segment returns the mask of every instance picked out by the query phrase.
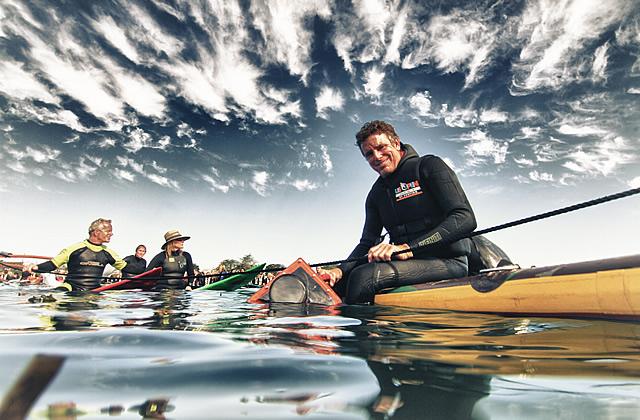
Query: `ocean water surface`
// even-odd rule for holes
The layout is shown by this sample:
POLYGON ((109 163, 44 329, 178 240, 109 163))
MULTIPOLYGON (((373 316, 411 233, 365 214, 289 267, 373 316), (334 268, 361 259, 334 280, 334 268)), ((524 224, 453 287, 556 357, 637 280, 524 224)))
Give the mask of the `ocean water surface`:
POLYGON ((15 392, 14 384, 27 373, 40 378, 47 376, 33 368, 37 355, 57 356, 62 364, 34 404, 27 418, 73 419, 142 418, 191 419, 278 419, 301 418, 346 419, 552 419, 632 419, 640 417, 640 323, 632 322, 575 319, 514 317, 376 306, 310 307, 294 305, 267 306, 245 303, 253 289, 230 292, 206 291, 176 291, 154 292, 120 291, 79 295, 52 293, 34 286, 0 285, 0 396, 20 400, 26 392, 15 392))

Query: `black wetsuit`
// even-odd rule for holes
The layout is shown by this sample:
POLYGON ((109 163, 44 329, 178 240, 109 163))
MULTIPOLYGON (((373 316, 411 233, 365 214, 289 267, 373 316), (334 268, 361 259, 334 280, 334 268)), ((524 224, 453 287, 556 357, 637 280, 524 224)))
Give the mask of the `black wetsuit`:
POLYGON ((360 257, 366 254, 371 247, 375 245, 384 227, 389 232, 391 243, 398 244, 406 243, 412 248, 425 245, 425 249, 413 253, 414 257, 408 260, 362 264, 350 263, 342 264, 343 278, 336 285, 336 291, 346 298, 347 303, 363 303, 372 301, 376 293, 381 289, 467 275, 467 256, 470 251, 469 239, 459 239, 476 229, 475 216, 467 198, 454 172, 438 157, 431 155, 420 157, 410 145, 403 144, 404 155, 395 171, 384 178, 379 177, 372 187, 366 199, 366 219, 360 241, 348 258, 360 257))
POLYGON ((155 289, 184 289, 187 285, 189 280, 193 280, 195 273, 191 255, 187 252, 174 252, 169 258, 164 251, 155 256, 150 262, 147 268, 149 270, 158 267, 162 267, 162 279, 157 281, 155 289), (189 277, 184 279, 185 272, 189 277))
POLYGON ((57 268, 66 263, 69 272, 63 285, 68 285, 70 289, 83 291, 92 289, 98 287, 101 281, 101 277, 107 264, 111 265, 117 269, 121 270, 126 267, 126 262, 118 257, 116 253, 104 245, 98 245, 91 243, 88 239, 72 245, 64 249, 55 257, 51 260, 38 265, 37 270, 41 272, 48 272, 57 268))
POLYGON ((142 273, 145 272, 146 266, 146 260, 143 258, 139 258, 134 255, 130 255, 122 259, 128 264, 122 271, 122 278, 129 278, 142 273))

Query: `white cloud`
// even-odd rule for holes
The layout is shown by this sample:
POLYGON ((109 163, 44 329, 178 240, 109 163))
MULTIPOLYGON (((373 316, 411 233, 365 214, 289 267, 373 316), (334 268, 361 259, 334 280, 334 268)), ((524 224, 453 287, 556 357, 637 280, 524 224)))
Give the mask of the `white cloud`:
POLYGON ((484 125, 494 123, 500 123, 507 122, 509 116, 506 112, 495 109, 481 109, 479 117, 480 125, 484 125))
MULTIPOLYGON (((56 52, 55 47, 61 38, 70 36, 61 29, 57 35, 57 39, 42 40, 26 30, 22 34, 31 45, 30 54, 36 61, 41 72, 62 91, 85 105, 90 113, 102 120, 111 128, 118 128, 126 120, 121 101, 110 93, 107 87, 109 84, 103 71, 84 62, 78 57, 68 59, 64 56, 56 52)), ((86 55, 92 55, 91 51, 85 50, 86 55)))
POLYGON ((496 140, 489 136, 486 132, 477 129, 469 133, 465 134, 459 138, 466 142, 465 149, 465 153, 469 158, 468 165, 476 166, 491 160, 493 164, 499 165, 505 162, 508 149, 508 143, 496 140))
POLYGON ((628 182, 628 185, 632 188, 640 188, 640 176, 639 176, 632 179, 628 182))
POLYGON ((269 173, 265 171, 254 171, 252 180, 250 183, 251 188, 255 191, 262 196, 266 196, 268 184, 267 184, 270 177, 269 173))
MULTIPOLYGON (((226 194, 230 189, 230 187, 231 186, 220 183, 218 180, 211 176, 206 174, 202 174, 202 179, 210 185, 212 191, 220 191, 226 194)), ((212 168, 214 173, 214 175, 218 176, 218 171, 214 168, 212 168)))
POLYGON ((81 156, 79 162, 74 169, 78 179, 83 180, 87 180, 94 176, 97 172, 98 168, 93 161, 86 156, 81 156), (93 165, 89 164, 88 162, 92 163, 93 165))
MULTIPOLYGON (((520 22, 518 36, 525 44, 521 51, 519 59, 512 66, 514 73, 512 88, 512 94, 525 94, 542 89, 558 89, 571 83, 582 80, 586 72, 585 65, 589 64, 583 61, 581 56, 591 43, 620 22, 634 2, 626 0, 569 0, 561 2, 550 0, 541 0, 536 2, 529 2, 520 22)), ((600 58, 590 65, 597 70, 604 69, 605 62, 600 58)), ((599 54, 606 53, 606 49, 599 54)))
POLYGON ((325 172, 326 173, 330 175, 332 174, 333 164, 327 146, 321 143, 320 147, 322 154, 322 159, 325 172))
POLYGON ((127 142, 123 144, 124 148, 133 153, 137 152, 144 148, 148 148, 165 150, 171 145, 170 137, 166 136, 161 137, 159 141, 155 142, 152 136, 139 127, 135 127, 127 132, 127 142))
POLYGON ((431 109, 432 102, 431 101, 431 93, 428 91, 422 91, 424 92, 419 92, 410 97, 409 100, 410 107, 414 110, 417 115, 423 117, 428 117, 432 116, 431 109))
POLYGON ((217 83, 212 71, 216 66, 211 58, 207 58, 198 64, 183 62, 177 62, 162 65, 163 70, 170 74, 174 79, 176 92, 190 102, 197 105, 202 106, 205 110, 209 111, 212 117, 220 121, 228 121, 229 117, 227 116, 228 110, 225 103, 225 95, 221 85, 217 83))
POLYGON ((594 54, 594 58, 592 68, 592 76, 591 78, 594 83, 601 82, 606 80, 606 69, 608 62, 608 58, 607 54, 609 45, 610 44, 606 43, 605 44, 597 48, 594 54))
POLYGON ((161 186, 172 189, 179 192, 181 191, 180 185, 179 185, 178 181, 167 178, 167 177, 155 174, 147 174, 147 178, 151 181, 161 186))
POLYGON ((166 108, 166 101, 163 95, 149 82, 140 76, 128 72, 122 69, 109 59, 103 59, 102 64, 108 71, 110 75, 115 81, 117 88, 122 100, 127 103, 143 115, 160 119, 164 116, 166 108))
POLYGON ((541 181, 546 182, 552 182, 554 179, 553 175, 549 173, 545 172, 539 172, 536 170, 532 170, 534 171, 529 172, 529 178, 534 181, 539 182, 541 181))
POLYGON ((536 157, 536 162, 553 162, 557 161, 561 158, 563 153, 555 147, 556 143, 552 142, 541 142, 533 145, 532 149, 536 157))
POLYGON ((331 11, 328 2, 320 1, 289 2, 285 1, 262 2, 250 2, 250 9, 253 19, 253 24, 260 32, 265 42, 261 54, 264 59, 269 62, 285 64, 291 74, 299 76, 305 85, 312 66, 311 54, 313 37, 312 27, 307 23, 316 15, 325 18, 330 17, 331 11))
POLYGON ((32 170, 32 168, 25 166, 22 162, 18 160, 19 161, 11 161, 6 164, 6 167, 10 169, 15 172, 23 174, 30 174, 32 170))
POLYGON ((520 158, 515 158, 513 159, 516 164, 522 167, 532 167, 536 165, 531 159, 527 159, 527 158, 522 157, 520 158))
POLYGON ((487 12, 469 9, 469 10, 453 9, 449 15, 435 15, 426 23, 418 21, 412 23, 412 32, 411 37, 418 46, 406 55, 402 61, 402 68, 414 68, 420 65, 434 63, 437 68, 446 73, 466 72, 465 81, 465 88, 475 84, 484 77, 486 70, 490 67, 492 51, 497 47, 499 28, 490 23, 487 12))
POLYGON ((120 180, 124 180, 130 182, 134 182, 136 177, 136 175, 131 172, 124 169, 116 168, 112 171, 112 173, 116 178, 120 180))
POLYGON ((102 16, 97 22, 93 22, 94 28, 100 33, 115 47, 132 62, 139 64, 140 60, 138 53, 127 37, 125 30, 119 27, 110 16, 102 16))
POLYGON ((0 91, 13 98, 22 100, 27 99, 36 99, 47 103, 58 104, 59 100, 50 93, 46 87, 31 74, 24 70, 22 64, 12 62, 4 59, 0 63, 0 91))
POLYGON ((404 21, 408 12, 406 6, 401 12, 394 8, 400 4, 381 0, 354 0, 352 13, 335 15, 333 43, 338 55, 343 61, 345 70, 350 73, 354 73, 354 62, 361 63, 368 63, 384 57, 383 63, 399 61, 399 52, 406 29, 404 21), (386 43, 387 25, 394 25, 391 41, 387 47, 386 43))
POLYGON ((599 136, 607 134, 607 130, 587 125, 578 125, 562 124, 557 130, 560 134, 570 135, 579 137, 592 136, 599 136))
POLYGON ((588 176, 608 176, 614 173, 619 166, 632 162, 638 156, 622 137, 608 137, 592 145, 583 145, 579 146, 574 150, 568 153, 567 157, 568 161, 563 164, 564 167, 578 173, 588 176))
POLYGON ((521 133, 523 134, 520 136, 524 139, 534 139, 538 138, 542 130, 540 127, 521 127, 521 133))
POLYGON ((167 168, 160 166, 155 160, 151 162, 150 166, 156 171, 161 174, 163 174, 167 173, 167 168))
POLYGON ((59 157, 61 153, 59 150, 50 148, 49 146, 44 145, 39 148, 33 148, 29 146, 26 147, 26 151, 27 155, 37 163, 45 163, 50 161, 55 160, 59 157))
POLYGON ((375 67, 373 67, 365 72, 364 78, 365 82, 364 86, 364 90, 367 95, 375 97, 380 97, 382 93, 382 87, 383 81, 385 77, 385 72, 375 67))
POLYGON ((98 147, 105 149, 111 148, 115 146, 117 141, 113 138, 109 137, 104 137, 100 139, 99 139, 97 145, 98 143, 98 147))
POLYGON ((83 132, 91 131, 80 123, 78 116, 71 111, 60 109, 51 110, 46 107, 38 107, 31 103, 23 102, 14 102, 9 106, 8 113, 20 118, 27 120, 34 120, 46 124, 57 124, 64 125, 76 131, 83 132))
POLYGON ((344 98, 339 90, 327 86, 323 86, 315 100, 317 112, 317 116, 324 119, 329 119, 328 115, 328 111, 339 111, 343 109, 344 105, 344 98))
MULTIPOLYGON (((138 23, 140 28, 134 33, 139 42, 143 43, 158 52, 164 52, 170 57, 175 57, 183 47, 183 42, 173 37, 165 30, 158 25, 144 10, 132 3, 127 4, 132 16, 138 23)), ((164 8, 168 6, 162 4, 156 3, 159 8, 164 8)))
POLYGON ((478 123, 477 113, 475 110, 471 109, 460 108, 455 106, 450 112, 448 108, 448 104, 443 104, 441 108, 440 114, 444 121, 446 126, 451 127, 465 128, 467 127, 474 126, 478 123))
POLYGON ((314 190, 318 188, 318 185, 314 183, 307 179, 296 179, 291 185, 299 191, 301 191, 314 190))
POLYGON ((640 88, 629 88, 627 91, 627 93, 632 94, 640 94, 640 88))
POLYGON ((385 56, 382 63, 387 63, 400 64, 400 48, 402 44, 402 41, 407 31, 407 24, 408 6, 405 6, 399 13, 397 17, 393 20, 394 24, 390 42, 389 42, 385 56))

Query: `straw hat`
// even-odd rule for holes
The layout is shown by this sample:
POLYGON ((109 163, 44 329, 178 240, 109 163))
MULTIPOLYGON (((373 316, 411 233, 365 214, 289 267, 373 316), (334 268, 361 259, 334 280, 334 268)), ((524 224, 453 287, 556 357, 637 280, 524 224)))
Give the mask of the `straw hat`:
POLYGON ((169 242, 179 239, 187 240, 190 239, 190 236, 185 236, 181 234, 178 230, 170 230, 164 234, 165 243, 162 245, 161 249, 165 249, 169 242))

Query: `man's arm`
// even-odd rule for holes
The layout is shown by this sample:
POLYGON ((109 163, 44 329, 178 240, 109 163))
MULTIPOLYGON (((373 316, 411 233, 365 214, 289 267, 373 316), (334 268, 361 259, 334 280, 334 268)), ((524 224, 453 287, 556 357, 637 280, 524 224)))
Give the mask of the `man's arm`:
POLYGON ((50 260, 39 264, 31 264, 27 265, 22 269, 26 272, 32 273, 33 271, 42 272, 50 272, 67 263, 72 252, 85 245, 81 242, 67 247, 64 249, 56 256, 50 260))
POLYGON ((472 232, 477 226, 475 215, 460 183, 456 175, 446 164, 443 160, 436 156, 422 157, 421 178, 426 181, 425 186, 429 188, 445 216, 442 222, 428 232, 409 242, 408 245, 412 248, 424 245, 441 243, 445 244, 453 242, 472 232))
POLYGON ((127 262, 121 258, 119 256, 117 253, 109 248, 105 248, 105 251, 108 252, 111 257, 113 261, 110 262, 111 265, 118 270, 122 271, 126 266, 127 262))

